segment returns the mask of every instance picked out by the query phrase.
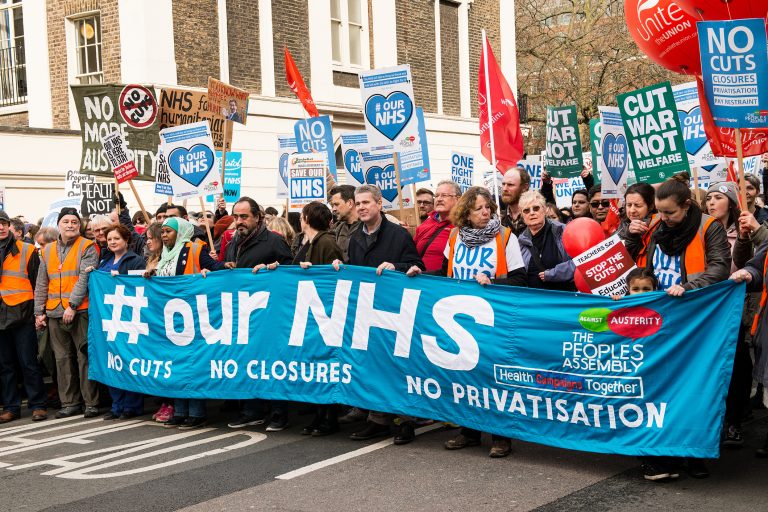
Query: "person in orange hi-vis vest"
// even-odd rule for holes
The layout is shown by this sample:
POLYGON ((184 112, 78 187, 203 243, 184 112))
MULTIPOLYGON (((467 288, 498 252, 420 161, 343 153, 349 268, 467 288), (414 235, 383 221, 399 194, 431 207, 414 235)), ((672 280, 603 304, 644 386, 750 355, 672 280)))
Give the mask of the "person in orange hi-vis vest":
POLYGON ((63 208, 58 217, 59 238, 47 245, 43 251, 34 294, 36 322, 37 328, 49 327, 49 334, 56 361, 58 387, 62 408, 56 415, 57 419, 81 414, 85 403, 84 416, 88 418, 98 416, 99 393, 97 383, 88 379, 88 353, 87 346, 88 316, 88 281, 90 268, 98 265, 98 252, 93 241, 80 236, 81 219, 76 208, 63 208))
POLYGON ((21 370, 33 421, 46 420, 46 395, 44 387, 41 368, 37 357, 38 345, 34 327, 34 288, 39 265, 39 257, 34 245, 16 239, 11 230, 10 219, 5 211, 0 210, 0 385, 3 410, 0 414, 0 423, 6 423, 20 417, 21 400, 17 385, 18 381, 17 365, 21 370))

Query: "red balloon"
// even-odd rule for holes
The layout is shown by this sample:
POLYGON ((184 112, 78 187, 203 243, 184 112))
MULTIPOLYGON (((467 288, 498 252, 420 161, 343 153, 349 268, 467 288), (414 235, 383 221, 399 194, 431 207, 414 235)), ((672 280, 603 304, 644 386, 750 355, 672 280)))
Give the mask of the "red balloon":
POLYGON ((638 46, 646 55, 658 64, 675 72, 694 75, 701 73, 701 67, 696 18, 686 12, 674 0, 625 0, 625 13, 628 30, 638 46))
POLYGON ((605 239, 605 234, 600 224, 592 218, 582 217, 569 222, 564 229, 562 239, 563 245, 567 253, 573 258, 605 239))
POLYGON ((574 282, 576 287, 578 291, 585 293, 591 293, 591 290, 588 285, 581 273, 577 268, 574 273, 574 282))
POLYGON ((706 21, 715 20, 732 20, 748 18, 766 18, 768 15, 768 2, 765 0, 675 0, 681 8, 698 20, 706 21))

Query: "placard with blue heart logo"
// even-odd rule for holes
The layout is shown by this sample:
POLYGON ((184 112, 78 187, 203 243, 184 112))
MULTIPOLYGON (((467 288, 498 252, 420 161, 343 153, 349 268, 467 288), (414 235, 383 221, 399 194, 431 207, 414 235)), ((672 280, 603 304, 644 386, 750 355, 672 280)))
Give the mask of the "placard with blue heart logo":
POLYGON ((605 167, 615 184, 618 184, 627 168, 628 162, 628 149, 626 137, 620 134, 617 136, 612 133, 608 133, 603 137, 602 152, 602 157, 605 167))
POLYGON ((280 178, 287 188, 288 186, 288 167, 289 153, 284 153, 280 155, 279 168, 279 174, 280 178))
POLYGON ((689 155, 694 156, 705 147, 708 141, 703 125, 700 108, 701 107, 697 106, 688 112, 679 110, 678 112, 686 150, 689 155))
POLYGON ((362 164, 361 157, 358 151, 354 149, 349 149, 344 154, 344 164, 347 172, 356 182, 361 184, 365 183, 365 177, 362 168, 362 164))
POLYGON ((394 141, 397 137, 408 124, 413 114, 413 104, 410 98, 404 92, 397 91, 390 94, 386 97, 380 94, 376 94, 370 97, 366 103, 365 112, 368 122, 391 141, 394 141))
POLYGON ((215 156, 212 150, 208 147, 202 144, 195 144, 189 149, 182 147, 172 150, 169 156, 168 163, 171 171, 185 181, 198 188, 205 179, 215 164, 215 156))
POLYGON ((394 164, 389 164, 384 167, 376 166, 370 167, 366 173, 366 183, 378 186, 381 190, 383 198, 390 202, 397 200, 397 183, 394 164))

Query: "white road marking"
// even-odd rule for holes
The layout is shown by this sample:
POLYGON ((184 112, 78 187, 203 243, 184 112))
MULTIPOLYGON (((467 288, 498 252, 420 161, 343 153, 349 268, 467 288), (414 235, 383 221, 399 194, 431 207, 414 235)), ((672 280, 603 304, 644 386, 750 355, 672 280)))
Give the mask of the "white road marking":
MULTIPOLYGON (((393 437, 350 452, 349 452, 321 461, 297 469, 274 477, 281 480, 290 480, 307 474, 366 454, 393 445, 393 437)), ((417 436, 443 427, 443 423, 439 422, 417 429, 416 434, 417 436)))

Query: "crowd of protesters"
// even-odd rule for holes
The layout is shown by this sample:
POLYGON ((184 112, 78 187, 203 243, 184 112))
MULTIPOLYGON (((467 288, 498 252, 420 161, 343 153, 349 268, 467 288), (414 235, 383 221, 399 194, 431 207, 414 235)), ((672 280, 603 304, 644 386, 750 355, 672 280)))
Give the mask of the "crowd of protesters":
MULTIPOLYGON (((521 165, 506 172, 499 186, 500 205, 486 187, 472 187, 464 192, 452 181, 440 181, 434 190, 420 188, 415 195, 421 224, 412 232, 382 209, 382 192, 375 186, 338 185, 330 189, 327 204, 311 202, 297 215, 280 216, 275 208, 263 208, 249 197, 238 198, 230 212, 221 198, 213 211, 190 213, 181 205, 163 204, 148 226, 139 214, 131 216, 121 195, 116 196, 116 211, 84 220, 74 208, 62 208, 55 228, 40 228, 0 210, 0 398, 3 405, 0 424, 20 418, 22 389, 33 421, 46 420, 49 408, 57 408, 56 419, 80 415, 116 420, 144 415, 146 397, 130 391, 104 387, 88 379, 88 274, 96 270, 117 274, 138 273, 145 277, 202 274, 234 268, 251 268, 255 272, 273 269, 280 265, 331 265, 338 270, 344 264, 372 267, 378 272, 397 271, 413 276, 423 273, 476 282, 481 286, 493 284, 575 292, 574 263, 562 244, 565 227, 574 218, 589 217, 600 223, 606 235, 618 234, 639 267, 628 277, 629 294, 661 290, 674 297, 723 280, 747 281, 748 287, 724 418, 723 445, 736 448, 744 444, 742 425, 762 396, 761 386, 768 385, 768 210, 763 207, 758 178, 746 176, 746 207, 741 209, 737 182, 713 183, 705 192, 691 191, 687 175, 679 175, 656 186, 641 182, 629 186, 622 201, 604 199, 590 172, 581 173, 585 188, 574 191, 569 208, 557 208, 553 180, 544 172, 540 191, 531 190, 531 177, 521 165), (479 250, 489 257, 473 257, 479 250)), ((300 433, 320 437, 338 432, 341 424, 360 423, 349 438, 360 441, 393 434, 395 445, 413 442, 420 419, 332 404, 311 406, 312 419, 300 433)), ((288 428, 290 403, 273 400, 240 400, 229 428, 243 428, 265 424, 268 432, 288 428)), ((208 423, 205 400, 157 397, 159 407, 152 417, 169 428, 196 429, 208 423)), ((675 479, 684 463, 691 477, 706 477, 709 473, 702 460, 681 461, 662 457, 644 457, 644 478, 655 481, 675 479)), ((481 444, 481 432, 463 427, 444 446, 451 451, 481 444)), ((489 455, 497 459, 512 453, 512 440, 494 434, 489 455)), ((756 454, 768 458, 768 438, 756 454)))

